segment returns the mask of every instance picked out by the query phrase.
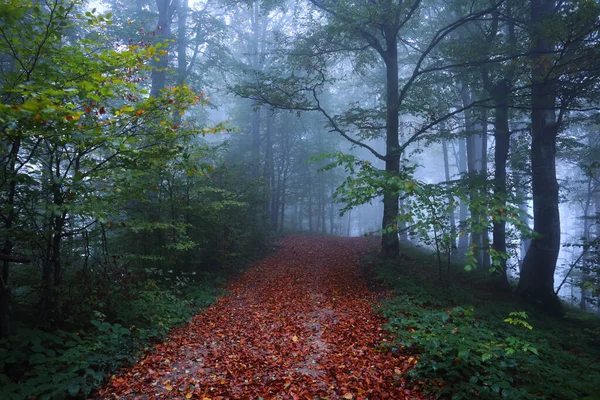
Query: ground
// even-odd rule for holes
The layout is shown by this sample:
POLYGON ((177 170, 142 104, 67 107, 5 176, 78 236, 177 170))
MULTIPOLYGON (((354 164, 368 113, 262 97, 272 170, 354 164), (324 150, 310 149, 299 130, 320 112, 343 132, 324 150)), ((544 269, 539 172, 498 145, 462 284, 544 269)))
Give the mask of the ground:
POLYGON ((112 377, 110 381, 99 393, 101 398, 136 399, 190 398, 203 399, 412 399, 426 398, 417 386, 409 385, 399 376, 415 360, 385 345, 389 338, 382 328, 383 321, 372 308, 381 295, 370 291, 359 263, 369 246, 366 238, 289 237, 282 240, 278 251, 254 265, 230 284, 228 293, 182 328, 173 330, 166 342, 156 346, 134 366, 112 377))

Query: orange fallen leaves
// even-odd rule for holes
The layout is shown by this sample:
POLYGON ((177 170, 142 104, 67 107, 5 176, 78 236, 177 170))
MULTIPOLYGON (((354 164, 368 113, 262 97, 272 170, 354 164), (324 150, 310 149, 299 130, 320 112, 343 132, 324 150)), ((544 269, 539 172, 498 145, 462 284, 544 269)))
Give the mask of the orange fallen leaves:
POLYGON ((207 400, 242 399, 304 399, 324 398, 350 400, 379 399, 427 399, 420 387, 406 385, 402 374, 417 362, 416 357, 381 351, 380 344, 389 338, 381 328, 383 321, 373 310, 372 304, 378 297, 369 291, 359 268, 359 261, 367 246, 365 238, 288 237, 281 242, 282 249, 276 254, 267 257, 230 283, 228 294, 184 326, 172 330, 167 341, 154 347, 138 364, 114 377, 99 393, 101 398, 122 399, 149 398, 157 399, 180 398, 207 400))

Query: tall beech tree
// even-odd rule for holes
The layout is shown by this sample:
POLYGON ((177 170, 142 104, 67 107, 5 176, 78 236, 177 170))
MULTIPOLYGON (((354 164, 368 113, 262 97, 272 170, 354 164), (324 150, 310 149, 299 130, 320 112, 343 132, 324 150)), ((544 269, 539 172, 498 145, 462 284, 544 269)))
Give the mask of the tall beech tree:
MULTIPOLYGON (((510 119, 511 92, 514 87, 516 76, 516 67, 506 63, 483 65, 481 69, 481 75, 483 86, 493 101, 494 116, 493 120, 495 144, 494 151, 494 194, 501 205, 505 202, 508 194, 507 181, 507 163, 510 146, 510 129, 509 125, 510 119)), ((496 46, 505 49, 507 58, 513 56, 517 50, 517 34, 514 19, 514 0, 505 2, 501 15, 500 10, 493 13, 493 18, 489 33, 485 37, 485 45, 488 49, 496 46), (506 17, 506 22, 501 20, 506 17)), ((492 246, 495 251, 502 253, 507 253, 506 238, 506 221, 502 216, 503 210, 500 210, 493 222, 493 239, 492 246)), ((506 258, 501 258, 499 268, 500 272, 507 284, 506 258)))
POLYGON ((531 97, 532 143, 531 149, 533 204, 534 230, 538 236, 534 237, 524 259, 519 282, 519 292, 537 302, 542 302, 550 311, 560 312, 561 306, 554 292, 554 273, 560 247, 559 189, 556 174, 555 154, 556 140, 563 114, 562 112, 557 120, 555 104, 557 99, 555 84, 548 77, 551 66, 546 60, 553 54, 555 47, 553 40, 547 34, 547 27, 555 13, 555 0, 531 0, 531 22, 534 26, 532 32, 532 80, 533 84, 531 97))
POLYGON ((562 306, 554 290, 554 275, 560 246, 559 187, 556 176, 556 153, 557 137, 568 111, 580 105, 588 90, 596 88, 598 80, 598 68, 592 55, 598 48, 598 6, 590 2, 577 2, 559 5, 553 0, 532 0, 530 13, 531 31, 531 137, 531 164, 534 228, 535 234, 523 262, 518 288, 519 292, 531 301, 541 304, 551 313, 563 313, 562 306))
POLYGON ((384 163, 380 189, 383 196, 383 208, 381 253, 384 258, 395 258, 399 252, 397 225, 401 187, 398 181, 401 170, 400 158, 404 151, 433 127, 463 109, 455 110, 446 114, 425 118, 413 129, 400 130, 399 114, 407 109, 407 104, 418 84, 425 84, 425 76, 454 67, 436 57, 436 49, 450 34, 463 25, 488 16, 500 3, 472 7, 466 14, 450 20, 439 16, 443 14, 444 6, 439 6, 438 18, 428 19, 428 28, 417 33, 423 36, 416 40, 418 22, 424 17, 425 4, 420 0, 399 3, 389 0, 378 2, 363 1, 356 3, 350 3, 326 0, 310 0, 310 4, 324 17, 322 25, 315 22, 310 27, 310 33, 299 39, 300 44, 289 50, 288 63, 303 69, 302 73, 282 71, 288 77, 262 74, 256 74, 258 79, 239 91, 242 95, 281 108, 303 111, 315 111, 324 115, 331 131, 337 132, 356 146, 364 148, 384 163), (327 63, 333 63, 335 58, 339 64, 341 59, 354 60, 360 64, 367 60, 371 63, 383 63, 385 67, 385 88, 380 109, 349 108, 337 114, 326 107, 322 100, 324 89, 331 81, 327 63), (385 151, 381 153, 368 143, 375 137, 381 137, 385 143, 385 151))

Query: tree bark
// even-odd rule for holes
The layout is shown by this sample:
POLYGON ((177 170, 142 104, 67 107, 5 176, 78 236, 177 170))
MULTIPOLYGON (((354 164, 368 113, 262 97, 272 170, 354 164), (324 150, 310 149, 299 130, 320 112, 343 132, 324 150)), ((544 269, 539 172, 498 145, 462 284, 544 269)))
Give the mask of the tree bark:
MULTIPOLYGON (((469 240, 467 233, 467 223, 468 211, 466 203, 462 200, 460 200, 459 207, 459 230, 460 234, 458 240, 458 252, 462 254, 467 251, 469 240)), ((466 138, 458 138, 458 148, 457 163, 460 174, 465 174, 467 171, 467 163, 466 138)))
POLYGON ((12 142, 7 174, 10 176, 8 193, 6 207, 8 211, 5 218, 5 225, 6 237, 2 248, 3 262, 0 285, 0 338, 7 337, 10 333, 10 296, 11 292, 9 284, 9 275, 10 265, 14 243, 11 238, 11 232, 16 216, 15 207, 16 185, 16 167, 18 155, 21 147, 21 141, 19 137, 12 142))
MULTIPOLYGON (((495 113, 494 126, 495 143, 494 160, 495 165, 494 182, 494 192, 500 207, 504 207, 506 200, 506 170, 508 154, 510 146, 510 138, 507 87, 506 82, 495 87, 494 100, 495 113)), ((500 219, 493 221, 493 247, 496 252, 506 253, 506 222, 500 209, 500 219)), ((506 260, 500 259, 500 271, 506 283, 508 283, 508 278, 506 268, 506 260)))
POLYGON ((266 117, 265 137, 265 170, 264 172, 266 184, 264 189, 265 205, 265 216, 272 231, 277 231, 278 211, 277 203, 278 193, 278 189, 276 189, 274 160, 273 153, 273 142, 272 138, 273 134, 273 126, 275 115, 273 114, 266 117))
MULTIPOLYGON (((158 23, 156 29, 156 34, 157 42, 162 44, 162 41, 171 37, 171 25, 173 13, 177 6, 178 0, 156 0, 156 4, 158 11, 158 23)), ((165 88, 166 84, 166 70, 169 64, 168 53, 159 56, 159 60, 155 64, 151 74, 151 86, 150 95, 155 97, 159 96, 161 90, 165 88)))
MULTIPOLYGON (((480 145, 478 179, 479 183, 485 186, 487 179, 487 170, 488 152, 487 148, 488 142, 488 131, 487 108, 482 108, 479 110, 480 114, 480 145)), ((486 228, 480 232, 480 239, 481 246, 480 251, 480 255, 482 262, 482 268, 489 270, 491 266, 489 251, 490 245, 489 240, 489 236, 487 228, 488 224, 488 217, 485 210, 481 209, 479 216, 479 220, 486 228)), ((483 195, 485 189, 480 189, 480 195, 483 195)))
POLYGON ((555 112, 556 94, 552 83, 547 77, 550 64, 546 59, 553 55, 554 46, 551 40, 545 36, 541 26, 545 20, 554 13, 555 4, 553 0, 531 0, 531 20, 534 25, 533 34, 533 57, 531 106, 532 134, 531 156, 534 230, 537 234, 533 239, 524 260, 517 292, 530 301, 542 305, 547 312, 561 315, 565 312, 554 290, 554 276, 560 245, 559 190, 556 174, 555 149, 559 124, 555 112))
MULTIPOLYGON (((470 195, 470 202, 473 204, 478 195, 477 181, 480 177, 481 153, 481 141, 478 126, 474 109, 467 109, 464 113, 466 134, 467 176, 470 195)), ((482 246, 482 235, 471 227, 470 231, 470 243, 472 247, 473 254, 476 260, 477 267, 483 267, 482 246)), ((461 87, 461 95, 463 107, 469 107, 473 102, 471 89, 464 83, 461 87)), ((472 220, 479 217, 473 207, 469 207, 472 220)))
MULTIPOLYGON (((397 35, 387 31, 387 49, 382 55, 384 59, 386 67, 386 142, 385 171, 387 175, 394 176, 399 175, 400 165, 399 132, 399 101, 398 97, 399 89, 398 63, 397 42, 397 35)), ((399 193, 396 187, 389 187, 384 191, 383 200, 383 209, 382 228, 383 230, 381 248, 381 256, 386 259, 391 259, 396 258, 399 254, 399 241, 396 220, 399 210, 399 193)))
MULTIPOLYGON (((448 147, 446 139, 442 139, 442 148, 444 164, 444 168, 445 178, 446 182, 449 182, 451 178, 449 164, 448 147)), ((448 211, 450 211, 449 217, 451 236, 453 239, 453 243, 451 244, 452 252, 455 252, 456 248, 455 236, 456 232, 456 222, 454 209, 448 211)), ((448 201, 451 202, 453 201, 453 198, 449 198, 448 201)))

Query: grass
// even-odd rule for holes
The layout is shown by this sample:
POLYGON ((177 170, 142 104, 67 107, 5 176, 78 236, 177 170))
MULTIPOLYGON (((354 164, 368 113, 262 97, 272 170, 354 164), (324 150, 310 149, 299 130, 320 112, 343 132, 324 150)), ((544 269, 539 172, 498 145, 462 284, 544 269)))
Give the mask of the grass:
POLYGON ((395 295, 381 305, 380 311, 388 320, 386 327, 396 339, 389 349, 396 352, 400 347, 413 354, 417 362, 405 374, 415 382, 423 382, 428 391, 440 398, 465 399, 598 399, 600 391, 600 318, 567 306, 567 314, 562 318, 548 317, 503 288, 484 271, 466 271, 459 265, 453 265, 450 274, 439 280, 435 256, 424 249, 404 245, 401 259, 393 263, 379 263, 373 255, 370 259, 378 280, 386 285, 395 295))

